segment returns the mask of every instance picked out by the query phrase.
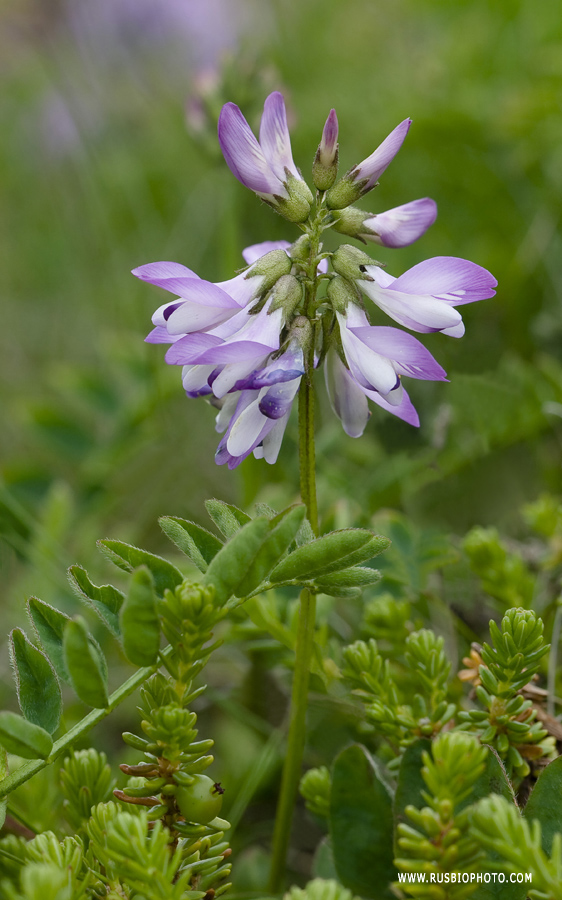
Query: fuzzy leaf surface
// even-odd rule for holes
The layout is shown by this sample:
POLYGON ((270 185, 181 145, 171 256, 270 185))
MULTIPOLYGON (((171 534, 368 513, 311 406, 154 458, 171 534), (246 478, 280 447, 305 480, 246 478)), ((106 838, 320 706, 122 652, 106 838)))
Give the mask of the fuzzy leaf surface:
POLYGON ((392 794, 380 773, 376 762, 361 745, 352 745, 341 752, 336 759, 333 768, 330 809, 330 833, 335 867, 340 881, 353 892, 367 898, 392 897, 388 885, 398 877, 393 862, 393 831, 392 794))
POLYGON ((49 604, 36 598, 31 598, 28 602, 28 613, 41 645, 53 665, 58 676, 66 682, 70 681, 63 650, 63 640, 64 628, 69 620, 68 616, 53 607, 49 604))
POLYGON ((160 645, 160 624, 157 612, 153 580, 149 570, 143 566, 136 570, 132 575, 129 590, 121 609, 119 618, 124 650, 129 661, 140 667, 155 665, 160 645))
POLYGON ((107 667, 101 649, 89 634, 84 620, 80 617, 68 620, 65 628, 63 641, 66 664, 69 672, 72 684, 79 698, 85 703, 93 708, 104 708, 108 705, 107 682, 107 667))
POLYGON ((288 581, 306 581, 346 569, 359 563, 364 562, 386 549, 390 542, 386 537, 376 535, 365 529, 346 529, 332 532, 300 547, 279 563, 269 577, 271 581, 277 583, 288 581))
POLYGON ((223 546, 223 542, 213 534, 195 523, 178 517, 160 517, 159 522, 160 526, 169 539, 204 573, 214 557, 223 546))
POLYGON ((232 538, 224 545, 211 562, 203 579, 204 584, 215 586, 215 596, 217 604, 223 604, 233 595, 240 596, 240 586, 243 582, 270 532, 270 521, 262 516, 250 521, 236 532, 232 538))
POLYGON ((53 744, 51 736, 48 732, 39 726, 32 723, 16 713, 5 711, 0 713, 0 743, 8 753, 14 754, 26 759, 45 759, 49 756, 53 744))
POLYGON ((85 569, 78 565, 73 565, 68 569, 68 574, 71 585, 77 594, 89 607, 93 609, 101 620, 109 629, 115 637, 119 637, 119 621, 118 614, 124 599, 124 594, 112 585, 97 586, 92 583, 85 569))
POLYGON ((161 557, 141 549, 117 540, 104 539, 97 542, 99 548, 107 558, 124 571, 130 572, 142 565, 146 566, 153 576, 156 593, 162 597, 166 589, 174 590, 183 580, 183 575, 173 564, 161 557))
POLYGON ((241 527, 251 521, 251 517, 235 506, 217 499, 211 499, 205 502, 206 509, 210 517, 227 540, 233 537, 241 527))
POLYGON ((254 591, 266 578, 287 550, 301 526, 305 516, 306 509, 304 505, 299 505, 283 512, 269 520, 269 533, 263 542, 238 589, 240 596, 246 596, 254 591))
POLYGON ((62 711, 62 702, 60 686, 53 666, 45 654, 30 642, 25 633, 20 629, 14 629, 11 633, 9 641, 11 659, 14 669, 18 699, 21 711, 26 719, 51 734, 55 732, 59 724, 62 711))

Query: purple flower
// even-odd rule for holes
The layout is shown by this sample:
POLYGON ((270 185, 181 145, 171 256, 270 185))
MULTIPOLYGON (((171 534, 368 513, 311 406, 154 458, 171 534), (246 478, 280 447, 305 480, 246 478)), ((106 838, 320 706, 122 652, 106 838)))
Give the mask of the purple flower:
POLYGON ((464 333, 464 324, 456 306, 489 298, 495 295, 496 280, 485 268, 466 260, 454 257, 437 257, 424 261, 413 267, 396 279, 376 265, 367 265, 360 267, 367 277, 359 278, 357 283, 361 290, 381 309, 401 325, 418 332, 425 333, 440 331, 454 337, 461 337, 464 333))
POLYGON ((423 198, 402 205, 378 214, 373 214, 351 207, 333 213, 335 220, 335 230, 365 242, 370 241, 389 248, 397 248, 410 245, 423 235, 434 222, 437 215, 437 205, 431 198, 423 198))
POLYGON ((330 349, 326 363, 326 380, 332 407, 342 421, 344 429, 350 436, 356 437, 362 434, 369 416, 367 398, 413 425, 419 425, 419 418, 402 385, 401 378, 407 376, 422 380, 446 380, 446 373, 429 352, 416 338, 395 328, 370 326, 364 312, 354 304, 349 304, 345 314, 336 313, 340 332, 341 342, 347 365, 342 362, 334 349, 330 349))
POLYGON ((407 118, 398 125, 377 148, 371 155, 354 167, 339 181, 328 192, 326 200, 329 207, 338 210, 348 206, 376 186, 378 179, 392 161, 400 149, 409 130, 412 120, 407 118))
POLYGON ((239 394, 229 395, 217 418, 217 430, 228 429, 218 446, 215 458, 218 465, 227 463, 230 470, 236 468, 252 451, 256 458, 263 458, 270 464, 276 462, 294 398, 300 386, 301 376, 289 381, 284 381, 256 390, 244 390, 239 394))
POLYGON ((179 296, 174 300, 159 307, 151 319, 155 327, 145 340, 152 343, 174 342, 189 334, 208 331, 226 322, 255 300, 274 283, 276 278, 289 271, 291 264, 287 254, 277 246, 280 242, 267 242, 267 249, 262 245, 255 245, 244 251, 253 259, 250 268, 229 280, 215 284, 202 279, 185 266, 171 262, 152 263, 134 269, 132 273, 142 280, 163 288, 179 296))
POLYGON ((231 171, 240 182, 276 208, 292 221, 298 222, 303 221, 308 217, 313 196, 293 161, 284 100, 280 92, 274 92, 266 98, 259 133, 259 144, 238 106, 231 102, 222 107, 218 124, 218 139, 226 162, 231 171))

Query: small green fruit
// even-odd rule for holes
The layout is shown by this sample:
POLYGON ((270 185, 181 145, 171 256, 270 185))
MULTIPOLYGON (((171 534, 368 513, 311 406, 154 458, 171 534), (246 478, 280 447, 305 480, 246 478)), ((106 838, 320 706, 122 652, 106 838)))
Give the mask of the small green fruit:
POLYGON ((222 796, 223 790, 220 785, 215 783, 207 776, 199 774, 193 776, 194 780, 190 786, 178 786, 175 796, 180 811, 187 821, 203 824, 207 824, 219 815, 222 805, 222 796))

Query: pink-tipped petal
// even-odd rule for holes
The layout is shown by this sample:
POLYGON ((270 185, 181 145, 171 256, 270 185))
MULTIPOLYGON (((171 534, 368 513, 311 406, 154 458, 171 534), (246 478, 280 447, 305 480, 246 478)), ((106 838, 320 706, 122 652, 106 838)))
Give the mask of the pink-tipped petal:
POLYGON ((355 182, 367 179, 367 183, 364 189, 365 192, 372 189, 380 176, 392 161, 400 149, 409 130, 412 120, 407 118, 398 125, 387 137, 371 155, 354 168, 351 174, 355 182))
POLYGON ((373 241, 389 248, 396 248, 408 246, 420 238, 435 221, 437 214, 437 205, 431 198, 423 198, 400 206, 384 212, 365 220, 365 224, 377 234, 367 236, 373 241))
POLYGON ((262 151, 272 170, 281 182, 285 182, 287 177, 285 169, 289 170, 294 176, 301 179, 293 160, 290 139, 283 96, 278 92, 274 92, 266 98, 260 126, 259 141, 262 151))
POLYGON ((239 108, 234 103, 227 103, 222 109, 219 117, 218 128, 218 138, 226 163, 235 177, 243 184, 250 189, 260 193, 272 195, 279 194, 282 186, 268 163, 260 146, 239 108))

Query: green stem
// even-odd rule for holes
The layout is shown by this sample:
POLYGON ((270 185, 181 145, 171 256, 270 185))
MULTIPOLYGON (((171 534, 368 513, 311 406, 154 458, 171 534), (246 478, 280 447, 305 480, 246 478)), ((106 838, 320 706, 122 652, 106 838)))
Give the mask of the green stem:
MULTIPOLYGON (((274 830, 269 888, 272 894, 279 893, 283 887, 293 814, 299 786, 306 735, 306 719, 310 666, 314 643, 316 611, 316 594, 307 588, 301 591, 288 738, 274 830)), ((318 535, 318 517, 316 491, 314 421, 314 389, 312 379, 314 368, 314 339, 308 349, 305 374, 299 392, 299 440, 300 492, 307 509, 307 516, 314 532, 318 535)), ((317 275, 316 270, 320 231, 312 232, 308 271, 310 287, 307 292, 305 303, 305 315, 312 318, 317 288, 317 275)))
POLYGON ((312 657, 316 606, 316 596, 308 588, 301 591, 294 677, 291 702, 291 714, 286 752, 275 824, 269 890, 273 894, 278 893, 282 890, 294 808, 301 775, 301 769, 306 733, 306 713, 308 702, 308 689, 310 662, 312 657))
MULTIPOLYGON (((54 761, 75 742, 106 717, 125 699, 155 672, 158 666, 141 668, 110 695, 107 707, 93 710, 58 740, 54 743, 51 753, 47 759, 31 760, 3 779, 0 783, 0 799, 6 796, 54 761)), ((168 655, 172 648, 166 648, 163 654, 168 655)))

